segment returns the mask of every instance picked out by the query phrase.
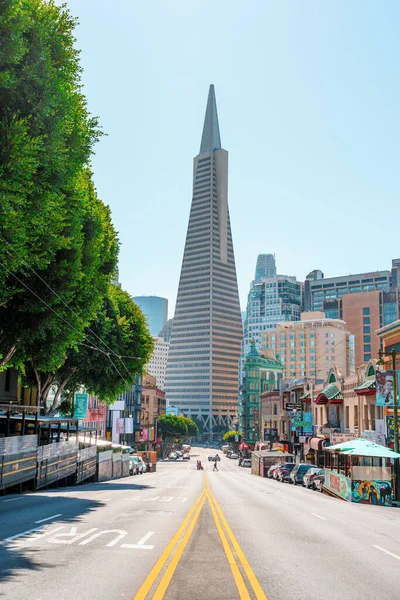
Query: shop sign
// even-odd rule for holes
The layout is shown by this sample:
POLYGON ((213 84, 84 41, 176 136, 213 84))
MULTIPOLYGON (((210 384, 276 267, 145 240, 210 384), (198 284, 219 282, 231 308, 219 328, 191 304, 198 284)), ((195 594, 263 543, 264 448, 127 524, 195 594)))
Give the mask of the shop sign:
MULTIPOLYGON (((389 442, 393 442, 394 438, 394 428, 393 419, 394 419, 393 415, 388 415, 390 416, 386 416, 386 425, 387 437, 389 442)), ((400 438, 400 418, 398 421, 398 430, 399 440, 400 438)))
POLYGON ((123 418, 117 418, 116 421, 116 433, 119 434, 124 434, 125 432, 125 419, 123 418))
POLYGON ((347 432, 345 433, 337 433, 339 432, 332 433, 331 431, 330 436, 330 441, 331 445, 333 445, 350 441, 357 438, 359 434, 347 432))
POLYGON ((88 402, 88 394, 84 393, 75 393, 74 403, 75 407, 74 412, 74 418, 85 419, 87 414, 88 402))

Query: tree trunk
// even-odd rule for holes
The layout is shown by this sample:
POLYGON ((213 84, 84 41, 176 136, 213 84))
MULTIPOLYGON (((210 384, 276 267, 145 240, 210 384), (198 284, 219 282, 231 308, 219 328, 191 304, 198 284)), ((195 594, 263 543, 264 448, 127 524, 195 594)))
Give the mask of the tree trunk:
POLYGON ((11 359, 14 355, 17 349, 17 343, 14 343, 8 351, 6 355, 1 359, 0 360, 0 368, 1 368, 7 364, 11 359))
POLYGON ((57 406, 59 402, 61 394, 70 379, 72 375, 72 373, 67 377, 65 378, 59 386, 57 390, 51 407, 49 411, 50 412, 54 410, 57 406))
POLYGON ((33 362, 31 362, 33 371, 34 371, 37 387, 37 402, 38 406, 42 406, 41 403, 41 378, 39 373, 34 366, 33 362))
POLYGON ((44 406, 46 402, 51 388, 55 381, 56 377, 54 374, 48 374, 44 382, 42 382, 42 385, 41 394, 44 406))

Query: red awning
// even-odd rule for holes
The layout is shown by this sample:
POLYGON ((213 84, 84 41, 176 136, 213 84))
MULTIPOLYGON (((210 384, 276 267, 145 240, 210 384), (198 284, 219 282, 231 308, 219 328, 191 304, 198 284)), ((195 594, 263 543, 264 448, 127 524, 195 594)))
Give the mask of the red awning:
POLYGON ((328 400, 328 398, 324 395, 326 394, 320 393, 317 397, 315 401, 316 404, 320 405, 320 404, 324 405, 327 404, 328 400))

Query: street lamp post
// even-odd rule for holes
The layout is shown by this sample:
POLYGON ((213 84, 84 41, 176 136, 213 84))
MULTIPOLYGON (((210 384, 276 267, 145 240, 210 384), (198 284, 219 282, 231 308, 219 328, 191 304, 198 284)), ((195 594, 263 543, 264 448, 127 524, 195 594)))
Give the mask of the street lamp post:
POLYGON ((394 451, 398 453, 399 451, 398 421, 398 397, 396 363, 397 353, 394 349, 389 352, 384 353, 379 349, 379 360, 377 361, 377 365, 384 365, 383 356, 391 356, 392 360, 392 369, 394 372, 393 390, 394 392, 393 417, 394 436, 393 434, 394 441, 394 451))

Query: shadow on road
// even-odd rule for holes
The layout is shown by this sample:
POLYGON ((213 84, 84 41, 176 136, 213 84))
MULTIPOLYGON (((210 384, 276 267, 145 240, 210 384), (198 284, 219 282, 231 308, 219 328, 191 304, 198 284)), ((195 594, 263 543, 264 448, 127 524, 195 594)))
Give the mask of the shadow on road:
MULTIPOLYGON (((27 542, 28 537, 23 537, 13 540, 0 542, 0 584, 23 576, 25 571, 43 571, 43 577, 48 577, 46 570, 58 565, 55 564, 48 564, 41 559, 42 553, 40 548, 34 546, 27 542)), ((104 506, 104 504, 100 501, 68 497, 65 499, 68 505, 68 514, 64 514, 60 522, 64 525, 70 524, 77 525, 80 523, 85 515, 104 506)), ((33 511, 43 503, 43 496, 38 494, 30 496, 30 507, 33 511)), ((2 514, 0 517, 4 525, 7 514, 2 514)), ((24 532, 24 527, 15 530, 15 534, 24 532)), ((55 496, 48 505, 56 504, 55 496)), ((61 490, 50 490, 45 493, 57 492, 61 490)), ((1 592, 1 584, 0 587, 0 597, 5 595, 1 592)), ((41 525, 34 525, 33 527, 39 528, 41 525)), ((12 517, 15 522, 15 512, 12 517)), ((25 527, 26 532, 29 529, 25 527)))

